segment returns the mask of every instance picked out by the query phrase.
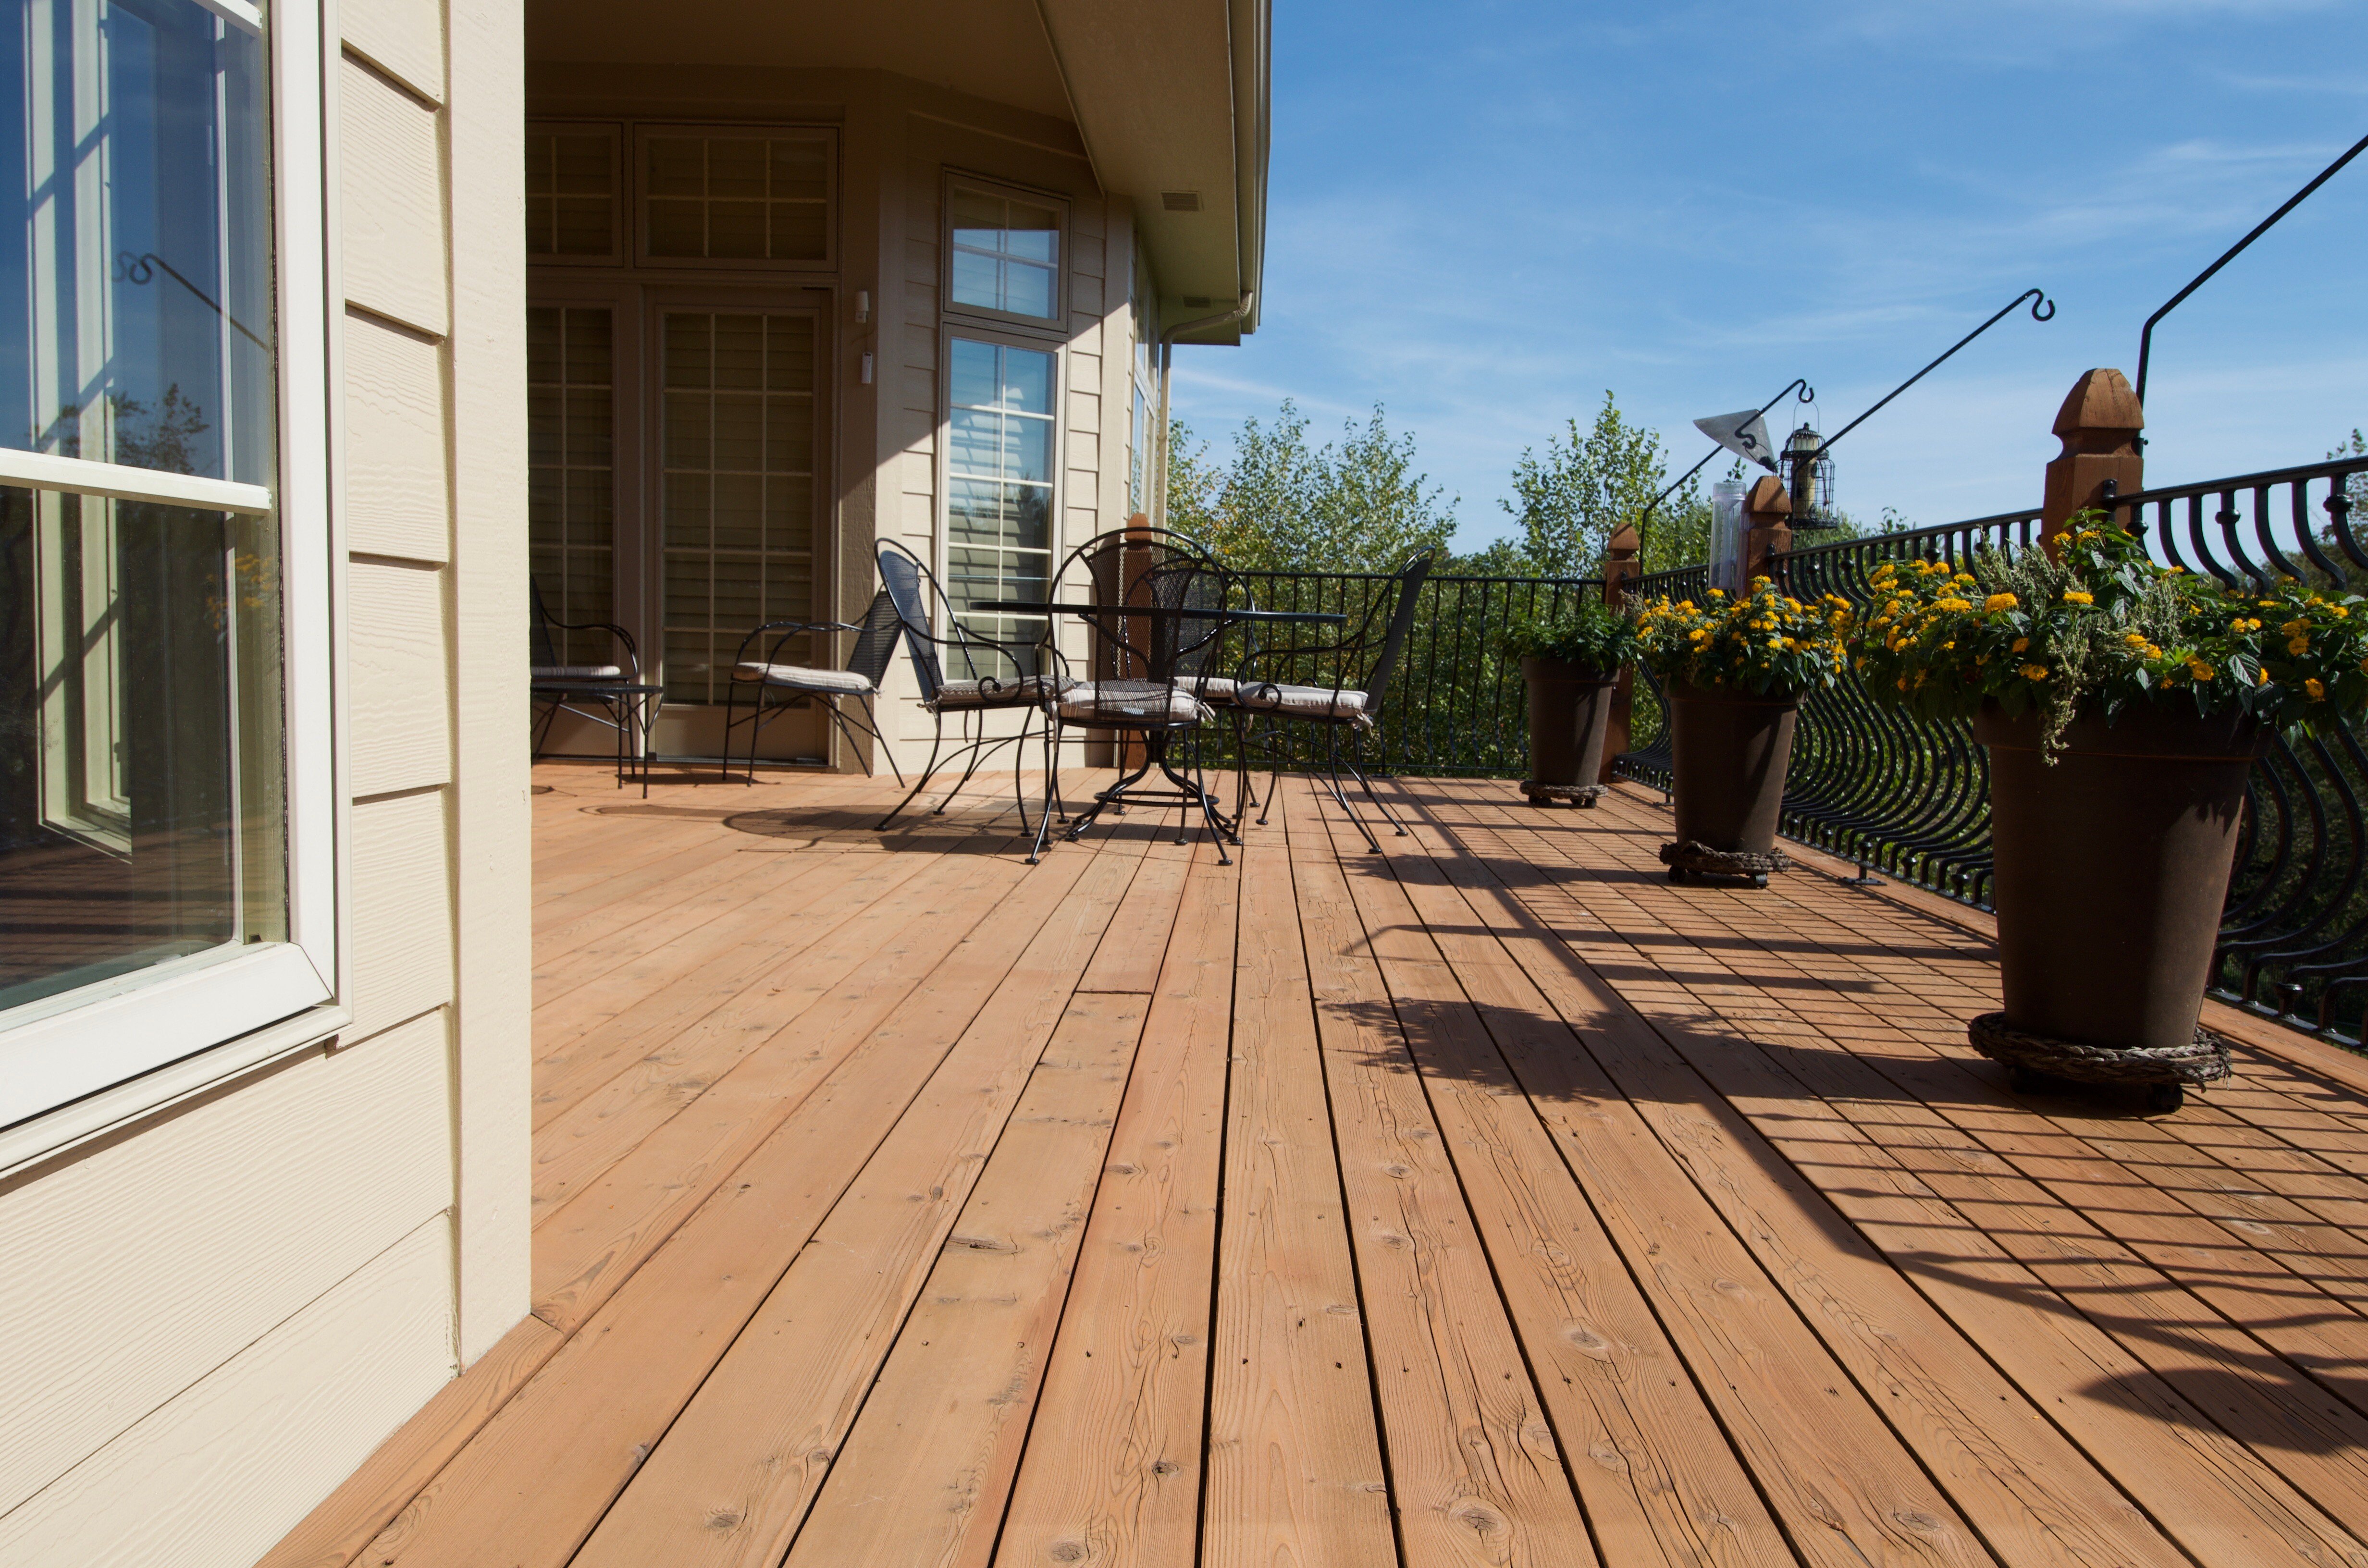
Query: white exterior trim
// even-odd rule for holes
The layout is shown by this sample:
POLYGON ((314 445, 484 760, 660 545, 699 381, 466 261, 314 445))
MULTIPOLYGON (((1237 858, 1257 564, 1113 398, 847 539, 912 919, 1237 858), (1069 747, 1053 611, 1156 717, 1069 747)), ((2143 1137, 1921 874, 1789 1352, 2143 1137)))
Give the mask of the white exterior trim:
POLYGON ((246 515, 268 515, 273 506, 272 491, 267 486, 176 473, 0 447, 0 483, 30 488, 246 515))

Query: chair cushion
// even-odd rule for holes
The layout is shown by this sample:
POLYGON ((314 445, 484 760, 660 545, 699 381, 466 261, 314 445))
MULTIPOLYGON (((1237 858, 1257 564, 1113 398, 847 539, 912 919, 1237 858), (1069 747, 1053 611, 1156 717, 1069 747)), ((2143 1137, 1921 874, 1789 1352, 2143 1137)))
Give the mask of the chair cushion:
POLYGON ((734 679, 804 691, 867 696, 874 692, 873 683, 864 676, 852 671, 748 662, 735 665, 734 679))
POLYGON ((1079 684, 1060 695, 1055 710, 1065 722, 1123 727, 1130 724, 1163 725, 1198 722, 1214 717, 1214 710, 1188 691, 1157 687, 1144 681, 1079 684))
POLYGON ((928 706, 939 711, 1037 705, 1057 691, 1065 691, 1077 684, 1074 679, 1036 675, 1008 680, 961 680, 942 682, 938 696, 928 706))
POLYGON ((1289 716, 1319 719, 1351 724, 1360 730, 1372 730, 1375 722, 1366 710, 1367 694, 1360 690, 1259 682, 1242 682, 1232 696, 1235 703, 1244 709, 1289 716))
POLYGON ((1237 682, 1228 676, 1178 676, 1174 683, 1179 689, 1190 691, 1212 707, 1226 707, 1235 704, 1237 682))
POLYGON ((529 680, 541 683, 620 680, 626 675, 621 666, 611 665, 562 665, 546 666, 531 666, 529 680))

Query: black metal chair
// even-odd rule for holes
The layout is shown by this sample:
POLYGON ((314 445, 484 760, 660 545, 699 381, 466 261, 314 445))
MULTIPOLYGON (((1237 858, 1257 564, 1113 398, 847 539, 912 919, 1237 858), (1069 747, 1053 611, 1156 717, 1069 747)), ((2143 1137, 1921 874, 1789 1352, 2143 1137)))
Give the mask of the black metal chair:
POLYGON ((1177 842, 1183 842, 1195 807, 1217 843, 1220 863, 1232 864, 1224 846, 1231 831, 1200 777, 1197 752, 1182 757, 1189 771, 1179 770, 1172 747, 1216 712, 1198 690, 1206 651, 1222 642, 1239 585, 1205 548, 1188 537, 1164 529, 1134 528, 1099 536, 1074 549, 1053 578, 1053 599, 1098 608, 1071 617, 1084 620, 1091 635, 1087 678, 1072 680, 1068 659, 1049 631, 1047 644, 1064 685, 1051 700, 1047 798, 1030 863, 1041 858, 1054 810, 1059 749, 1064 730, 1077 728, 1130 737, 1143 747, 1143 761, 1071 820, 1065 836, 1075 841, 1108 809, 1136 802, 1175 801, 1179 812, 1177 842), (1156 767, 1166 785, 1143 784, 1156 767))
POLYGON ((1402 837, 1408 831, 1374 790, 1361 766, 1361 738, 1378 726, 1386 695, 1414 619, 1422 585, 1435 563, 1432 552, 1418 553, 1394 576, 1391 588, 1376 596, 1353 632, 1335 642, 1286 645, 1251 651, 1240 665, 1230 690, 1244 796, 1253 752, 1262 752, 1273 764, 1269 797, 1258 820, 1264 824, 1290 750, 1281 735, 1261 741, 1257 725, 1282 723, 1312 724, 1323 727, 1331 793, 1374 853, 1379 843, 1349 802, 1340 774, 1342 735, 1349 739, 1347 764, 1368 797, 1402 837), (1293 661, 1309 666, 1306 680, 1294 683, 1288 678, 1293 661))
MULTIPOLYGON (((882 583, 902 622, 905 646, 926 709, 937 724, 930 756, 914 787, 878 824, 882 831, 924 790, 941 765, 966 758, 962 777, 931 813, 941 815, 987 757, 1003 745, 1014 745, 1014 783, 1022 833, 1028 833, 1021 765, 1033 718, 1044 719, 1048 771, 1053 766, 1047 703, 1060 687, 1061 676, 1034 668, 1042 662, 1042 644, 1008 642, 985 636, 961 620, 930 569, 899 543, 881 540, 875 549, 882 583), (1016 734, 987 734, 985 721, 991 712, 1020 712, 1021 727, 1016 734), (946 720, 957 715, 961 729, 953 751, 947 753, 946 720), (961 673, 949 679, 948 665, 961 673)), ((1057 801, 1057 784, 1048 780, 1048 793, 1057 801)))
POLYGON ((723 737, 723 778, 730 778, 733 731, 741 724, 748 726, 748 783, 754 784, 758 737, 764 725, 791 708, 812 702, 820 705, 852 744, 860 733, 872 738, 878 755, 886 756, 900 787, 903 779, 877 719, 876 698, 904 628, 889 592, 882 590, 873 598, 861 623, 777 621, 756 627, 743 638, 730 672, 723 737), (798 636, 828 632, 855 633, 856 641, 845 666, 838 668, 782 663, 784 646, 798 636), (742 688, 752 687, 750 715, 734 718, 742 688), (860 715, 851 719, 840 706, 840 699, 852 698, 860 708, 860 715), (768 635, 773 640, 761 659, 749 655, 768 635))
POLYGON ((618 782, 621 788, 629 764, 638 757, 644 763, 644 793, 646 790, 646 734, 638 720, 643 711, 644 697, 635 641, 626 629, 609 622, 559 622, 550 611, 537 580, 529 577, 531 598, 529 704, 543 709, 530 742, 530 759, 540 759, 559 713, 567 711, 613 729, 616 737, 618 782), (566 663, 557 632, 606 632, 621 663, 566 663))

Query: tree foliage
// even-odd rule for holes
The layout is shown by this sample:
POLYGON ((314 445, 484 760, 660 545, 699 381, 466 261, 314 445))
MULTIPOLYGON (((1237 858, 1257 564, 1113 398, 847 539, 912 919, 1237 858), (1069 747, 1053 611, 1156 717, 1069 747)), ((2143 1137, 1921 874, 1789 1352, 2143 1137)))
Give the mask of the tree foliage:
POLYGON ((1421 549, 1446 551, 1454 528, 1452 501, 1418 470, 1413 435, 1393 436, 1380 404, 1363 426, 1345 421, 1338 440, 1313 448, 1308 438, 1309 420, 1287 399, 1269 424, 1251 417, 1233 437, 1232 461, 1222 466, 1180 421, 1170 426, 1167 508, 1168 526, 1202 540, 1235 568, 1251 571, 1391 572, 1421 549))

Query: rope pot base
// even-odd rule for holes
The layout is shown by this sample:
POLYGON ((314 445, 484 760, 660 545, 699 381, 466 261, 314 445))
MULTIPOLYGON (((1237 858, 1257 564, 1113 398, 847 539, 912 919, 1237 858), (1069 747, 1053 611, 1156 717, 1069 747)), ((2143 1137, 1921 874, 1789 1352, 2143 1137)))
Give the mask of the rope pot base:
POLYGON ((1532 806, 1565 805, 1592 809, 1607 790, 1604 785, 1556 784, 1528 780, 1519 786, 1532 806))
POLYGON ((1968 1040, 1978 1053, 2013 1068, 2020 1087, 2026 1079, 2055 1079, 2094 1084, 2145 1085, 2150 1089, 2149 1108, 2172 1111, 2182 1103, 2185 1085, 2205 1085, 2229 1077, 2232 1070, 2227 1042, 2199 1023, 2189 1043, 2163 1049, 2097 1047, 2034 1034, 2012 1027, 2002 1011, 1976 1017, 1967 1027, 1968 1040))
POLYGON ((1669 868, 1669 881, 1681 883, 1690 873, 1748 878, 1755 887, 1767 887, 1770 874, 1793 869, 1791 860, 1779 850, 1764 853, 1717 850, 1691 840, 1663 845, 1658 851, 1660 859, 1669 868))

